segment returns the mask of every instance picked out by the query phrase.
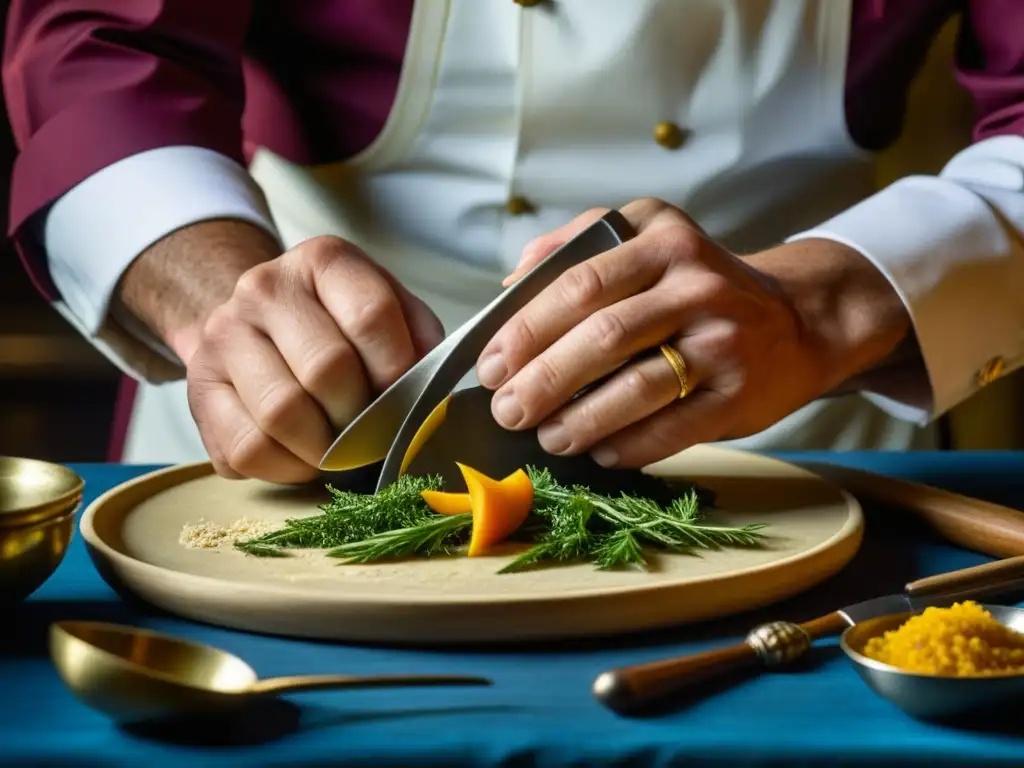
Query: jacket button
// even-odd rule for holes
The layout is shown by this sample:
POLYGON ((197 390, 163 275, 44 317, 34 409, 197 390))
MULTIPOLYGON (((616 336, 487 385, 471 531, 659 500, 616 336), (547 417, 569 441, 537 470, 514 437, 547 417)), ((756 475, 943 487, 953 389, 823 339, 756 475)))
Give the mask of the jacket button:
POLYGON ((659 122, 655 127, 653 134, 656 142, 661 146, 672 150, 677 149, 682 146, 685 140, 685 132, 676 124, 668 121, 659 122))
POLYGON ((1005 361, 1003 357, 997 356, 988 361, 978 372, 976 376, 978 385, 985 386, 991 383, 1000 377, 1005 372, 1005 361))
POLYGON ((526 198, 519 196, 514 196, 507 201, 506 206, 507 212, 513 216, 517 216, 534 212, 536 208, 526 198))

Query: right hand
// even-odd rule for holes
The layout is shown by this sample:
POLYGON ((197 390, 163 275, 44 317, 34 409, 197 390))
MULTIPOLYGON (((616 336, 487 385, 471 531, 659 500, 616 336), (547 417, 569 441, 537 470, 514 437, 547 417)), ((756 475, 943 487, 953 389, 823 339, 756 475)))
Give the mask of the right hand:
POLYGON ((319 474, 318 463, 337 434, 383 391, 444 337, 443 326, 429 308, 354 246, 336 237, 318 237, 305 241, 274 260, 252 267, 239 277, 230 299, 213 310, 205 321, 196 351, 187 362, 188 400, 204 444, 218 474, 233 478, 250 477, 283 484, 309 482, 319 474))

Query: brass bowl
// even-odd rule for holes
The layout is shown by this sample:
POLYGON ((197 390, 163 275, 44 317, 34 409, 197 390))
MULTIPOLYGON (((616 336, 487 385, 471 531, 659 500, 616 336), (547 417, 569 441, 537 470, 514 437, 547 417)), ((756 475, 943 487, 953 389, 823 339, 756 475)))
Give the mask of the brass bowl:
POLYGON ((0 456, 0 603, 11 604, 25 599, 45 583, 63 560, 74 531, 76 513, 81 503, 84 483, 76 473, 62 466, 41 461, 0 456))
POLYGON ((76 507, 66 514, 46 521, 24 526, 0 528, 0 604, 18 602, 28 597, 46 582, 63 560, 72 537, 75 525, 76 507))
POLYGON ((80 502, 84 484, 82 478, 66 467, 57 464, 31 459, 0 456, 0 527, 27 525, 51 519, 69 511, 80 502))

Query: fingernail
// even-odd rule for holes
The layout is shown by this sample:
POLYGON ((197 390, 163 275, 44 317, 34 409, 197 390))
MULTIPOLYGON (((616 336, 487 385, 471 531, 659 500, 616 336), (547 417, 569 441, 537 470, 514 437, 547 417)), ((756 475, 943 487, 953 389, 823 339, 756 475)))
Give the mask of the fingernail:
POLYGON ((501 354, 490 354, 481 361, 478 366, 477 376, 481 385, 488 388, 495 388, 500 385, 507 375, 507 367, 501 354))
POLYGON ((524 412, 513 392, 503 392, 496 395, 492 406, 495 417, 501 424, 507 428, 514 428, 524 419, 524 412))
POLYGON ((555 421, 546 423, 539 427, 537 432, 538 440, 543 448, 549 453, 557 455, 561 454, 568 450, 571 446, 571 437, 561 422, 555 421))
POLYGON ((618 463, 619 459, 619 454, 613 448, 606 446, 602 446, 592 450, 591 455, 595 462, 604 467, 611 467, 618 463))

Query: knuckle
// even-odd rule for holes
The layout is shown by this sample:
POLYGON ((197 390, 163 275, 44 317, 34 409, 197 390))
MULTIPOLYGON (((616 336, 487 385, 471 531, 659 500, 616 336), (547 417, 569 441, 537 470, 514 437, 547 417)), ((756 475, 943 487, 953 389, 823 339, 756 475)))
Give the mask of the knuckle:
POLYGON ((727 378, 726 394, 731 396, 735 399, 743 399, 750 395, 755 394, 755 387, 748 370, 745 366, 740 366, 733 370, 727 378))
POLYGON ((649 210, 659 210, 665 208, 671 207, 667 202, 660 198, 650 196, 638 198, 635 203, 638 207, 642 207, 649 210))
POLYGON ((355 353, 347 344, 336 344, 317 349, 307 358, 299 374, 300 382, 307 391, 316 392, 326 391, 331 385, 344 377, 355 369, 358 362, 355 353))
POLYGON ((272 444, 269 438, 253 425, 236 433, 228 443, 223 452, 223 459, 231 469, 243 475, 254 476, 262 464, 262 457, 272 449, 272 444))
POLYGON ((341 238, 334 236, 324 235, 311 238, 303 244, 302 256, 316 269, 323 269, 340 259, 351 258, 357 254, 355 247, 341 238))
POLYGON ((203 327, 203 338, 215 344, 220 344, 229 340, 237 328, 240 321, 231 303, 217 306, 205 320, 203 327))
POLYGON ((303 412, 301 407, 306 396, 305 392, 298 384, 278 384, 268 388, 260 398, 256 411, 253 415, 257 426, 265 433, 269 435, 278 435, 287 432, 294 422, 297 414, 303 412))
POLYGON ((319 235, 308 238, 297 245, 287 253, 289 257, 295 259, 314 259, 331 258, 349 253, 350 249, 348 242, 339 237, 331 235, 319 235))
POLYGON ((509 363, 522 360, 526 355, 526 350, 538 349, 538 337, 528 321, 516 316, 502 330, 495 340, 498 344, 494 347, 502 350, 509 363))
POLYGON ((353 259, 361 256, 362 252, 355 246, 341 238, 329 235, 323 235, 310 238, 297 245, 283 257, 290 270, 301 283, 311 286, 315 285, 327 275, 353 259))
POLYGON ((234 295, 244 300, 252 302, 261 302, 273 299, 277 291, 278 277, 276 267, 270 262, 249 269, 240 276, 235 284, 234 295))
POLYGON ((563 424, 571 439, 571 450, 577 450, 584 449, 591 444, 599 436, 603 419, 599 407, 588 401, 585 397, 576 408, 571 410, 563 420, 563 424))
POLYGON ((401 309, 396 297, 388 291, 378 290, 351 306, 345 326, 346 332, 361 340, 372 341, 380 337, 384 333, 395 317, 400 315, 401 309))
POLYGON ((592 342, 600 352, 607 354, 617 353, 627 344, 630 336, 630 330, 620 315, 613 310, 609 309, 597 313, 591 316, 589 322, 592 342))
POLYGON ((731 321, 721 320, 706 332, 702 341, 703 353, 711 359, 716 359, 722 362, 735 360, 743 350, 745 335, 739 324, 731 321))
POLYGON ((689 276, 687 282, 687 292, 690 301, 699 304, 708 304, 716 302, 732 290, 732 282, 725 276, 718 272, 709 271, 689 276))
POLYGON ((662 211, 667 208, 673 208, 670 204, 660 198, 652 197, 642 197, 633 200, 622 208, 623 213, 635 215, 639 216, 642 220, 649 220, 662 211))
POLYGON ((545 396, 558 392, 563 381, 563 377, 560 371, 549 360, 544 357, 539 357, 534 362, 532 380, 533 387, 540 391, 545 396))
POLYGON ((635 365, 629 367, 624 373, 622 379, 622 385, 628 397, 640 397, 649 396, 651 392, 655 387, 655 383, 652 377, 640 366, 635 365))
POLYGON ((583 262, 566 271, 558 282, 562 299, 569 308, 576 310, 584 310, 595 302, 605 289, 604 281, 601 275, 591 262, 583 262))
POLYGON ((655 245, 658 251, 665 258, 671 261, 680 260, 692 261, 701 252, 702 239, 699 233, 689 227, 679 224, 675 224, 659 228, 654 238, 655 245))

